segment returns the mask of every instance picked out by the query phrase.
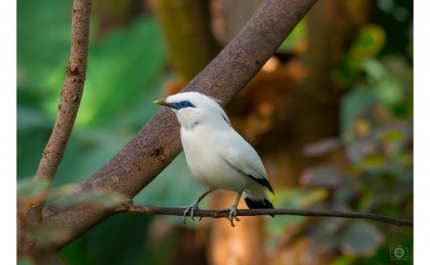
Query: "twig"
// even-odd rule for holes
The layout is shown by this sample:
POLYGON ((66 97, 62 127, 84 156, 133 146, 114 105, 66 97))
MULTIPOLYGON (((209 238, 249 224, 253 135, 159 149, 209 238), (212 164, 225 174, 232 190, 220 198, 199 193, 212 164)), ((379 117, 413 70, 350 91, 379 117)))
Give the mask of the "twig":
MULTIPOLYGON (((91 8, 91 0, 75 0, 73 4, 72 18, 71 51, 66 68, 66 78, 63 84, 60 101, 58 108, 58 115, 50 138, 44 150, 39 166, 35 175, 34 179, 48 179, 52 182, 62 158, 72 131, 82 97, 86 73, 88 53, 90 16, 91 8)), ((46 198, 35 205, 40 210, 40 206, 44 204, 46 198)))
MULTIPOLYGON (((245 210, 237 209, 237 216, 242 216, 275 215, 285 215, 308 216, 332 217, 361 219, 368 219, 393 224, 399 226, 413 226, 413 220, 409 220, 389 217, 377 214, 354 212, 348 212, 325 210, 310 210, 288 209, 247 209, 245 210)), ((183 216, 184 210, 183 208, 153 207, 141 206, 132 205, 127 212, 154 215, 170 215, 183 216)), ((198 217, 227 218, 229 214, 229 211, 223 210, 196 210, 194 213, 194 217, 198 217)))

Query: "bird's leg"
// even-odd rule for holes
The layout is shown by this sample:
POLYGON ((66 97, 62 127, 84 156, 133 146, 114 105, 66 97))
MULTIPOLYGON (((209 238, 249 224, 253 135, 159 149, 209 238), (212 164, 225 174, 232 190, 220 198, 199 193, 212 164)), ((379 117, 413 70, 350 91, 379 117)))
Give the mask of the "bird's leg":
MULTIPOLYGON (((215 189, 210 189, 205 192, 201 194, 193 204, 189 206, 183 206, 180 208, 186 208, 184 212, 183 219, 184 224, 186 224, 186 216, 189 211, 190 211, 190 215, 192 220, 194 220, 194 214, 195 210, 199 209, 198 206, 198 205, 203 198, 215 189)), ((199 221, 203 218, 201 217, 200 217, 199 221)))
POLYGON ((243 190, 240 192, 239 192, 237 197, 234 203, 231 207, 230 210, 229 218, 232 227, 236 227, 235 226, 233 222, 233 217, 236 221, 240 221, 240 220, 237 216, 237 206, 240 200, 241 196, 243 192, 243 190))

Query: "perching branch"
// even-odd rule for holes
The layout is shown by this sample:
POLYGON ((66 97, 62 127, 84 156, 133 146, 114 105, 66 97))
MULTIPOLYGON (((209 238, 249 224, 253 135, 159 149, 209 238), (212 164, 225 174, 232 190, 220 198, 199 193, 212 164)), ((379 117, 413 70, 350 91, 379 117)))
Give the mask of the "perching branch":
MULTIPOLYGON (((66 208, 54 202, 43 210, 43 215, 45 223, 55 223, 65 226, 70 232, 70 236, 59 241, 49 240, 45 241, 45 247, 52 250, 58 250, 86 232, 97 224, 120 211, 127 211, 131 203, 131 199, 154 179, 179 153, 182 149, 179 134, 179 127, 174 114, 166 109, 161 109, 118 154, 79 186, 73 195, 79 195, 89 192, 100 190, 106 190, 121 194, 125 198, 112 207, 93 206, 89 207, 70 207, 66 208)), ((198 91, 221 100, 224 106, 248 83, 274 53, 289 34, 317 0, 266 0, 247 23, 242 30, 220 54, 198 75, 185 87, 183 91, 198 91)), ((144 104, 152 104, 153 99, 148 99, 144 104)))
MULTIPOLYGON (((368 213, 350 212, 327 210, 310 210, 288 209, 244 209, 246 210, 237 209, 237 216, 247 216, 270 215, 272 214, 277 215, 313 216, 328 217, 350 218, 357 219, 365 219, 374 220, 399 226, 413 226, 413 220, 409 220, 389 217, 377 214, 368 213)), ((183 216, 184 210, 183 208, 152 207, 132 205, 127 212, 153 215, 157 214, 160 215, 170 215, 183 216)), ((194 213, 194 217, 228 218, 229 213, 229 209, 227 210, 196 210, 194 213)))

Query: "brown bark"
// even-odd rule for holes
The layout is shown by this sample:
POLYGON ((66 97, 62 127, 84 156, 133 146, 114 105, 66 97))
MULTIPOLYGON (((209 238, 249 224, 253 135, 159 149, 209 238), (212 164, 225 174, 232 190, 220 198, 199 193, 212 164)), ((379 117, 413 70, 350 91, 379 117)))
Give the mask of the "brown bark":
POLYGON ((68 141, 73 128, 76 117, 82 97, 86 73, 88 53, 89 35, 89 26, 91 7, 91 0, 75 0, 73 5, 72 20, 71 53, 66 68, 66 78, 64 82, 61 94, 60 102, 58 106, 58 115, 51 136, 45 149, 35 177, 35 179, 53 179, 63 156, 68 141))

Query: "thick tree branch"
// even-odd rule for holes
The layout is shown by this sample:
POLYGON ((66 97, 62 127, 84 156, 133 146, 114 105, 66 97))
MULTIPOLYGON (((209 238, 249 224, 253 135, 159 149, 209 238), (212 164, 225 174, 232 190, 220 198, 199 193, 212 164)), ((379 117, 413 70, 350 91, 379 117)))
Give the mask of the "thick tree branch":
MULTIPOLYGON (((377 214, 353 212, 349 212, 326 210, 310 210, 288 209, 247 209, 245 210, 237 209, 237 216, 248 216, 269 215, 273 214, 278 215, 314 216, 327 217, 337 217, 344 218, 363 219, 374 220, 399 226, 413 226, 413 220, 409 220, 389 217, 377 214)), ((170 215, 183 216, 184 208, 149 207, 132 205, 127 212, 154 215, 156 214, 160 215, 170 215)), ((229 214, 229 209, 227 210, 196 210, 194 213, 194 217, 228 218, 229 214)))
MULTIPOLYGON (((150 120, 128 144, 106 164, 80 185, 74 194, 77 195, 98 190, 110 190, 121 194, 125 197, 125 201, 119 201, 117 205, 112 207, 73 207, 65 208, 54 203, 45 208, 43 212, 44 218, 47 223, 54 222, 61 224, 70 230, 70 237, 61 241, 55 241, 46 242, 46 248, 58 250, 78 237, 100 222, 117 212, 116 208, 126 211, 130 205, 130 199, 134 196, 153 180, 179 153, 182 149, 179 137, 179 127, 175 117, 169 110, 162 109, 150 120)), ((231 43, 198 75, 185 87, 183 91, 198 91, 221 100, 225 106, 255 75, 314 4, 317 0, 266 0, 231 43)), ((148 99, 144 104, 151 104, 154 99, 148 99)))

